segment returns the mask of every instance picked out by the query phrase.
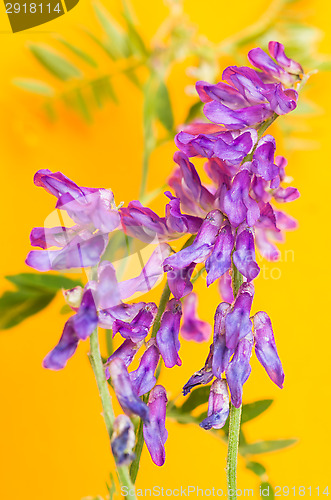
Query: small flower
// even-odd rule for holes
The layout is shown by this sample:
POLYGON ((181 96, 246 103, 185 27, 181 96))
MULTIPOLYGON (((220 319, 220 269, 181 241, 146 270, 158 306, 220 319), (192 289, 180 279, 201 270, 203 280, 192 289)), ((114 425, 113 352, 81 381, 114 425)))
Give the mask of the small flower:
POLYGON ((224 275, 231 267, 231 257, 234 244, 234 238, 231 226, 226 222, 221 229, 216 239, 214 247, 210 255, 207 259, 205 265, 207 273, 207 287, 217 279, 224 275))
POLYGON ((156 342, 166 367, 171 368, 176 365, 180 366, 182 362, 178 354, 180 347, 180 343, 178 337, 182 313, 181 302, 175 299, 173 299, 168 302, 166 310, 163 314, 161 320, 160 327, 156 335, 156 342))
POLYGON ((244 222, 250 227, 254 225, 260 216, 260 211, 258 205, 254 199, 250 196, 249 192, 251 184, 251 178, 248 170, 244 169, 237 174, 234 178, 230 190, 225 194, 224 201, 224 210, 229 219, 232 226, 235 227, 244 222))
POLYGON ((135 442, 135 436, 134 427, 129 417, 125 415, 120 415, 114 420, 113 433, 111 440, 111 446, 113 455, 118 466, 128 466, 135 458, 135 454, 133 453, 133 449, 135 442))
POLYGON ((226 378, 231 394, 231 402, 237 409, 242 405, 243 384, 247 381, 251 372, 250 360, 253 344, 253 337, 251 333, 239 341, 236 350, 232 359, 226 370, 226 378))
POLYGON ((194 387, 198 385, 204 385, 209 383, 214 377, 212 370, 213 346, 214 345, 210 345, 210 350, 205 363, 204 367, 193 374, 188 381, 183 387, 183 395, 186 396, 192 389, 194 387))
POLYGON ((113 336, 118 332, 125 338, 133 341, 134 342, 140 342, 147 336, 155 317, 157 310, 157 306, 153 303, 147 303, 144 307, 139 310, 138 314, 134 317, 130 323, 120 320, 116 319, 113 324, 113 336))
POLYGON ((168 433, 165 427, 166 411, 167 398, 166 391, 163 386, 157 384, 151 391, 149 397, 148 406, 150 418, 149 422, 144 422, 143 429, 144 440, 154 463, 159 466, 163 465, 165 461, 165 450, 164 445, 168 437, 168 433))
POLYGON ((131 363, 138 350, 139 350, 143 343, 143 341, 139 342, 134 342, 130 339, 126 339, 113 353, 107 360, 104 365, 106 379, 110 379, 109 366, 110 362, 116 358, 120 358, 124 363, 127 368, 131 363))
POLYGON ((213 428, 215 429, 219 429, 223 427, 226 421, 229 414, 229 398, 226 380, 224 379, 216 379, 211 386, 208 404, 208 415, 199 425, 206 430, 213 428))
POLYGON ((129 374, 133 389, 138 396, 142 396, 151 390, 154 386, 156 382, 156 378, 154 374, 158 364, 160 356, 159 350, 155 344, 155 338, 153 341, 144 353, 140 361, 139 367, 133 371, 129 374))
POLYGON ((237 345, 240 339, 244 337, 250 333, 252 329, 252 322, 250 319, 250 312, 254 294, 254 286, 250 283, 243 283, 240 288, 233 307, 231 311, 227 313, 225 320, 225 326, 226 346, 230 349, 236 348, 237 345))
POLYGON ((213 353, 212 362, 212 371, 215 376, 220 379, 223 373, 227 368, 229 364, 231 356, 232 356, 235 349, 226 347, 225 326, 225 320, 226 316, 231 310, 231 305, 224 302, 219 304, 216 310, 214 321, 213 353))
POLYGON ((204 342, 208 340, 210 336, 211 330, 211 326, 204 321, 200 320, 197 316, 196 305, 197 307, 197 295, 194 293, 190 293, 185 299, 183 303, 183 323, 180 332, 182 336, 185 340, 192 340, 196 342, 204 342))
POLYGON ((283 388, 284 377, 284 373, 281 362, 279 358, 275 342, 271 321, 268 315, 264 312, 260 311, 253 316, 255 347, 256 356, 268 374, 270 378, 278 387, 283 388))
POLYGON ((243 276, 245 276, 248 282, 252 281, 254 279, 259 275, 260 269, 255 259, 255 251, 254 238, 252 233, 250 229, 245 229, 239 233, 236 239, 236 245, 235 250, 233 254, 233 263, 243 276))

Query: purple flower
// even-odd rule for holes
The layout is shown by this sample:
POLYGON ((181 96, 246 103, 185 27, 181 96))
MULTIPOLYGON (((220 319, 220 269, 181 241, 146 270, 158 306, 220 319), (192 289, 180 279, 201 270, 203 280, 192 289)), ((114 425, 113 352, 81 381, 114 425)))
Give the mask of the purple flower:
POLYGON ((226 346, 231 349, 235 349, 240 339, 241 339, 247 335, 249 335, 252 329, 252 323, 250 319, 250 312, 254 294, 254 286, 250 283, 243 283, 240 288, 233 307, 231 311, 227 313, 225 320, 225 324, 226 346))
POLYGON ((231 256, 234 244, 234 238, 231 227, 227 222, 221 229, 216 239, 214 247, 211 254, 208 258, 205 263, 207 274, 207 287, 217 279, 224 275, 231 267, 231 256))
POLYGON ((238 234, 236 240, 236 248, 233 254, 233 262, 236 267, 242 275, 246 277, 248 282, 254 279, 259 275, 260 269, 255 259, 255 251, 254 238, 252 233, 250 229, 245 229, 238 234))
POLYGON ((157 385, 150 392, 148 404, 150 418, 149 422, 144 422, 143 429, 144 440, 154 463, 159 466, 163 465, 165 461, 165 450, 164 445, 168 437, 168 433, 165 427, 166 411, 167 398, 166 391, 163 386, 157 385))
POLYGON ((131 382, 125 363, 119 358, 114 358, 109 364, 108 368, 112 383, 118 400, 124 412, 129 416, 133 414, 137 415, 144 421, 149 421, 149 410, 147 406, 138 396, 134 391, 131 382))
POLYGON ((147 303, 138 313, 132 320, 130 323, 120 320, 116 319, 113 324, 113 336, 118 332, 125 338, 133 341, 134 342, 140 342, 147 336, 155 317, 157 310, 157 306, 153 303, 147 303))
POLYGON ((224 379, 216 379, 211 386, 208 404, 208 415, 199 425, 206 430, 213 428, 215 429, 219 429, 223 427, 226 421, 229 414, 229 398, 226 380, 224 379))
POLYGON ((43 366, 48 369, 57 370, 64 368, 69 358, 73 356, 80 340, 84 340, 90 336, 97 325, 98 321, 97 313, 93 297, 90 290, 86 290, 83 295, 81 304, 76 314, 71 317, 65 324, 62 335, 57 345, 46 357, 43 362, 43 366))
POLYGON ((175 299, 173 299, 168 302, 166 310, 163 314, 161 320, 160 327, 156 335, 157 345, 164 361, 166 367, 171 368, 176 365, 180 366, 182 362, 178 354, 180 347, 180 343, 178 337, 182 313, 181 302, 175 299))
POLYGON ((225 321, 226 315, 231 311, 231 305, 224 302, 219 304, 216 310, 214 321, 213 353, 212 362, 212 372, 217 378, 221 378, 222 374, 227 368, 229 364, 231 356, 233 355, 234 349, 226 347, 225 326, 225 321))
POLYGON ((246 169, 241 171, 234 177, 231 189, 225 194, 224 201, 224 206, 225 212, 229 219, 232 226, 236 227, 243 222, 246 221, 247 225, 251 227, 256 223, 260 215, 260 211, 258 205, 254 199, 250 196, 249 191, 251 183, 250 173, 246 169))
POLYGON ((214 377, 212 370, 213 349, 213 345, 211 345, 210 350, 205 363, 204 367, 193 374, 188 381, 183 387, 183 395, 186 396, 192 389, 194 387, 198 385, 204 385, 209 383, 214 377))
POLYGON ((226 272, 220 279, 218 283, 219 292, 222 298, 225 302, 232 303, 234 300, 233 292, 232 287, 232 279, 229 272, 226 272))
POLYGON ((219 210, 214 210, 208 214, 203 222, 199 231, 192 245, 185 248, 165 259, 164 264, 164 270, 180 269, 184 268, 192 264, 192 262, 196 263, 200 263, 204 261, 211 251, 216 240, 217 235, 223 221, 223 216, 219 210))
POLYGON ((180 332, 182 336, 185 340, 192 340, 196 342, 204 342, 208 340, 210 336, 211 330, 211 326, 204 321, 200 320, 197 316, 197 295, 194 293, 190 293, 185 299, 183 303, 183 323, 180 332))
POLYGON ((160 355, 159 351, 155 343, 152 343, 147 349, 144 353, 140 361, 139 367, 133 371, 129 374, 132 385, 135 392, 140 396, 150 391, 154 386, 156 382, 156 378, 154 374, 158 364, 160 355))
POLYGON ((274 154, 276 149, 276 145, 275 140, 271 135, 266 135, 260 140, 254 153, 251 165, 251 170, 257 175, 261 177, 266 181, 270 181, 276 178, 279 174, 279 167, 274 162, 274 154))
POLYGON ((109 368, 108 367, 111 361, 112 361, 116 358, 120 358, 124 363, 127 368, 130 365, 135 355, 142 345, 144 341, 138 342, 134 342, 127 338, 113 353, 107 360, 104 365, 106 379, 110 378, 109 368))
POLYGON ((192 263, 187 266, 181 269, 172 268, 168 265, 167 278, 168 284, 171 291, 175 298, 179 299, 189 294, 193 289, 193 285, 191 282, 191 277, 196 265, 193 261, 192 263))
POLYGON ((232 359, 226 370, 226 378, 231 394, 231 402, 237 409, 242 405, 243 384, 247 381, 251 372, 250 360, 253 344, 253 336, 250 334, 240 340, 237 346, 236 350, 232 359))
POLYGON ((288 58, 285 54, 283 45, 278 42, 271 41, 268 46, 270 54, 276 61, 276 62, 260 48, 251 49, 248 54, 248 58, 252 65, 259 69, 263 72, 263 76, 268 77, 270 81, 277 80, 286 85, 291 85, 296 81, 300 79, 303 72, 303 70, 300 64, 288 58))
POLYGON ((260 311, 253 316, 255 347, 256 356, 267 372, 270 378, 278 387, 283 388, 284 374, 281 362, 279 358, 275 342, 271 321, 268 315, 264 312, 260 311))
POLYGON ((135 443, 135 435, 134 428, 133 424, 128 416, 124 415, 120 415, 114 420, 113 432, 111 440, 111 446, 113 455, 118 466, 128 466, 135 459, 135 455, 132 451, 135 443))

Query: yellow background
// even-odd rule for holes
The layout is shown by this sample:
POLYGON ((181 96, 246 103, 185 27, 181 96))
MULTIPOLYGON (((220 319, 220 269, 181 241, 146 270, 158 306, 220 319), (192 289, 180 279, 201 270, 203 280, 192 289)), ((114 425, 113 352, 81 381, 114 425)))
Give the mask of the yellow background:
MULTIPOLYGON (((281 270, 281 279, 261 279, 257 280, 254 310, 266 310, 272 318, 278 347, 286 371, 285 390, 276 389, 254 358, 252 375, 245 386, 245 402, 266 398, 275 398, 272 409, 245 427, 249 440, 297 437, 301 441, 291 449, 255 458, 266 465, 273 485, 328 487, 331 494, 330 461, 330 294, 329 279, 330 233, 329 225, 330 181, 330 74, 320 73, 313 77, 305 95, 319 105, 320 113, 303 119, 304 130, 296 135, 306 143, 306 149, 290 152, 288 171, 302 195, 298 201, 285 207, 300 223, 299 230, 289 233, 281 251, 294 251, 294 261, 267 264, 269 271, 275 266, 281 270)), ((120 80, 116 84, 121 106, 109 104, 95 115, 95 122, 90 127, 74 114, 61 108, 59 120, 51 125, 40 110, 39 100, 13 87, 10 79, 19 76, 45 77, 46 73, 36 64, 26 48, 27 41, 53 43, 53 34, 62 33, 72 41, 85 39, 76 30, 80 24, 98 30, 89 0, 80 0, 79 4, 68 14, 37 29, 12 35, 3 5, 0 12, 1 79, 0 83, 1 185, 2 243, 0 247, 1 275, 26 271, 24 260, 29 248, 29 234, 32 227, 43 224, 44 218, 54 209, 54 199, 33 185, 33 173, 40 168, 62 171, 80 185, 112 187, 118 202, 137 199, 142 149, 141 94, 130 84, 120 80)), ((75 356, 61 372, 46 371, 41 366, 42 359, 59 339, 65 317, 57 314, 64 301, 60 297, 44 311, 13 329, 1 332, 0 393, 0 499, 57 500, 78 500, 87 495, 105 494, 105 482, 113 466, 95 383, 87 358, 88 343, 81 343, 75 356)), ((181 426, 168 422, 167 463, 162 469, 154 466, 147 453, 143 454, 137 487, 163 486, 171 488, 190 485, 225 488, 225 446, 209 434, 191 425, 181 426)), ((216 42, 251 23, 267 6, 263 0, 229 2, 186 0, 185 11, 201 32, 216 42)), ((201 367, 208 349, 207 344, 197 345, 182 341, 181 355, 184 366, 163 372, 162 380, 172 395, 177 394, 192 372, 201 367)), ((304 11, 304 21, 319 27, 325 34, 319 45, 322 52, 328 52, 331 42, 329 23, 331 8, 326 0, 310 0, 297 3, 298 16, 304 11)), ((148 41, 168 12, 161 0, 134 0, 134 4, 144 38, 148 41)), ((183 91, 191 81, 185 74, 183 63, 177 67, 170 80, 171 96, 174 104, 176 123, 181 123, 192 100, 183 91)), ((171 171, 174 146, 170 143, 153 155, 148 183, 151 190, 162 184, 171 171)), ((215 287, 207 293, 201 282, 200 316, 208 321, 213 316, 218 298, 215 287)), ((258 481, 239 462, 239 488, 256 487, 258 481)), ((117 17, 120 9, 118 0, 111 0, 107 6, 117 17)), ((164 201, 162 195, 153 206, 163 211, 164 201)), ((286 155, 285 143, 281 140, 278 152, 286 155)), ((311 497, 318 498, 314 489, 311 497)), ((160 286, 154 295, 156 301, 160 286)))

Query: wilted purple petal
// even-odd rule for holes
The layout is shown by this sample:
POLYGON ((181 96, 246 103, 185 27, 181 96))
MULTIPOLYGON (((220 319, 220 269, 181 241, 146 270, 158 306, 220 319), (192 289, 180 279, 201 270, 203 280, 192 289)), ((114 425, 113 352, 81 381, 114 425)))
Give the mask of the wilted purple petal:
POLYGON ((254 279, 259 275, 260 269, 255 259, 255 249, 254 238, 252 233, 249 229, 245 229, 239 234, 236 239, 236 249, 233 255, 233 261, 237 269, 246 277, 248 282, 254 279))
POLYGON ((230 349, 226 346, 225 329, 225 320, 226 316, 231 310, 231 305, 224 302, 219 304, 216 310, 214 321, 213 353, 212 364, 212 369, 213 373, 217 378, 221 378, 222 373, 225 371, 229 363, 231 357, 235 349, 230 349))
POLYGON ((171 299, 168 303, 166 310, 162 316, 160 327, 156 335, 157 345, 164 361, 166 367, 171 368, 176 365, 180 366, 182 363, 178 353, 180 347, 180 343, 178 337, 182 313, 181 302, 175 299, 171 299))
POLYGON ((181 327, 180 333, 185 340, 191 340, 197 342, 204 342, 208 340, 210 336, 211 330, 211 326, 207 323, 199 319, 197 315, 197 295, 194 293, 190 293, 185 299, 183 303, 183 323, 181 327))
POLYGON ((256 356, 267 372, 270 378, 278 387, 283 388, 284 377, 284 373, 281 362, 279 358, 275 342, 271 321, 268 315, 264 312, 260 311, 253 316, 255 347, 256 356))
POLYGON ((250 312, 254 294, 254 286, 250 283, 243 283, 240 288, 232 310, 233 311, 227 313, 225 320, 225 324, 226 346, 231 349, 236 348, 237 345, 240 339, 244 337, 250 333, 252 329, 252 323, 250 319, 250 312))
POLYGON ((226 421, 229 414, 229 398, 226 380, 224 379, 216 379, 211 386, 208 404, 208 415, 199 425, 206 430, 213 428, 215 429, 219 429, 223 427, 226 421))
POLYGON ((229 365, 226 370, 226 378, 231 394, 231 402, 237 409, 242 405, 243 384, 247 381, 251 372, 250 360, 253 344, 253 339, 251 334, 251 338, 247 337, 240 340, 233 357, 229 365))
POLYGON ((77 348, 79 340, 72 323, 72 317, 66 323, 64 327, 62 335, 58 343, 54 349, 46 356, 43 362, 44 368, 55 370, 59 370, 64 368, 69 358, 73 356, 77 348))
POLYGON ((183 395, 186 396, 192 389, 194 387, 198 385, 204 385, 209 383, 214 377, 212 370, 213 346, 214 345, 210 345, 210 350, 205 363, 204 367, 193 374, 188 381, 183 387, 183 395))
POLYGON ((144 421, 149 421, 149 410, 147 406, 137 395, 133 390, 128 372, 124 362, 119 358, 114 358, 109 364, 109 372, 116 395, 121 406, 124 412, 129 416, 132 414, 136 414, 144 421))
POLYGON ((134 428, 133 424, 130 419, 127 415, 119 415, 114 421, 112 438, 111 439, 111 446, 113 455, 118 466, 128 466, 135 458, 135 453, 134 455, 133 450, 135 443, 135 435, 134 428))
POLYGON ((205 263, 205 267, 207 272, 207 286, 208 286, 228 271, 231 267, 231 256, 234 244, 234 237, 230 225, 226 223, 223 227, 217 236, 215 244, 211 254, 208 258, 205 263))
POLYGON ((168 433, 165 427, 166 411, 167 398, 166 391, 163 386, 157 385, 152 390, 149 396, 148 406, 150 413, 150 422, 143 425, 143 433, 145 442, 154 463, 159 466, 163 465, 165 461, 165 450, 164 445, 168 437, 168 433))
POLYGON ((156 378, 154 374, 158 364, 160 355, 159 351, 156 345, 152 344, 144 353, 140 361, 139 367, 133 371, 129 374, 133 389, 138 396, 142 396, 151 390, 154 386, 156 382, 156 378))

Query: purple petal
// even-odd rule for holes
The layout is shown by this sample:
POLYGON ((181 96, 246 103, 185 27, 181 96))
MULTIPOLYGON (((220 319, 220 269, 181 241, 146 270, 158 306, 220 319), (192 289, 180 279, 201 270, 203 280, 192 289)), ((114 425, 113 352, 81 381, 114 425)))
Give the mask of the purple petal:
POLYGON ((227 314, 225 320, 225 324, 226 346, 231 349, 236 348, 237 345, 240 339, 251 333, 252 327, 252 323, 250 319, 250 313, 254 292, 254 286, 250 283, 244 283, 240 288, 232 310, 232 311, 227 314))
POLYGON ((129 374, 132 385, 134 392, 141 396, 145 394, 151 390, 154 386, 156 382, 156 378, 154 374, 158 364, 160 355, 159 351, 156 345, 152 344, 144 353, 140 361, 139 367, 133 371, 129 374))
POLYGON ((255 249, 254 238, 252 233, 249 229, 245 229, 239 234, 236 239, 236 249, 233 255, 233 261, 237 269, 246 277, 248 282, 254 279, 259 275, 260 269, 255 259, 255 249))
POLYGON ((247 155, 252 150, 253 146, 257 139, 257 133, 255 130, 251 130, 245 132, 229 142, 223 140, 223 134, 219 136, 219 138, 215 144, 214 149, 214 155, 221 159, 225 160, 234 165, 239 165, 241 162, 247 155))
POLYGON ((181 317, 182 315, 181 302, 175 299, 169 301, 166 310, 162 316, 160 327, 156 335, 157 345, 164 361, 166 367, 171 368, 176 365, 180 366, 182 363, 178 353, 180 347, 180 343, 178 337, 181 317))
POLYGON ((220 279, 218 283, 219 292, 223 300, 231 304, 234 300, 233 292, 232 287, 232 279, 229 273, 230 272, 226 272, 220 279))
POLYGON ((247 338, 244 338, 239 341, 234 355, 226 371, 226 378, 231 394, 231 402, 237 409, 242 405, 243 384, 247 381, 251 372, 250 359, 252 350, 253 342, 247 338))
POLYGON ((207 103, 211 101, 216 101, 228 106, 232 109, 236 109, 244 107, 247 103, 246 99, 242 96, 238 90, 231 86, 225 83, 220 82, 215 85, 202 81, 198 81, 196 84, 196 89, 200 98, 202 102, 207 103))
POLYGON ((213 373, 217 378, 221 378, 222 373, 225 371, 229 363, 231 357, 235 349, 230 349, 226 346, 225 329, 225 320, 226 316, 231 310, 231 305, 224 302, 219 304, 216 310, 214 321, 214 335, 213 342, 214 350, 213 348, 212 369, 213 373))
POLYGON ((93 330, 97 327, 98 323, 98 317, 94 299, 93 295, 91 290, 87 289, 83 294, 82 301, 79 308, 77 313, 72 317, 72 323, 77 335, 81 340, 85 340, 92 334, 93 330))
POLYGON ((284 373, 281 362, 279 358, 275 342, 271 321, 268 315, 264 312, 258 312, 253 316, 255 347, 256 356, 267 372, 270 378, 278 387, 283 388, 284 377, 284 373))
POLYGON ((279 168, 274 162, 274 155, 276 147, 275 140, 271 135, 266 135, 260 140, 256 149, 253 156, 252 165, 252 171, 257 175, 261 177, 267 181, 274 179, 279 173, 279 168))
POLYGON ((226 380, 224 379, 216 379, 211 386, 208 404, 208 415, 199 425, 206 430, 213 428, 215 429, 219 429, 223 427, 226 421, 229 414, 229 398, 226 380))
POLYGON ((226 194, 224 200, 224 208, 232 226, 236 227, 246 220, 249 226, 253 226, 260 216, 260 212, 257 202, 250 197, 249 192, 251 181, 249 172, 246 169, 241 171, 234 177, 231 189, 226 194))
POLYGON ((116 278, 116 272, 113 264, 108 261, 103 261, 99 264, 98 271, 98 281, 93 287, 93 292, 98 308, 107 309, 116 306, 120 304, 121 300, 119 285, 116 278))
POLYGON ((290 202, 296 200, 300 195, 299 191, 295 188, 291 187, 286 187, 288 188, 279 188, 275 191, 273 195, 276 201, 280 203, 290 202))
POLYGON ((184 268, 180 269, 171 268, 168 265, 167 278, 169 287, 172 293, 177 300, 189 294, 193 290, 193 285, 190 280, 194 269, 195 269, 196 265, 195 263, 191 263, 190 265, 184 268))
POLYGON ((302 66, 298 62, 294 61, 286 56, 284 51, 284 47, 280 42, 270 41, 268 47, 270 53, 272 57, 276 60, 279 65, 289 73, 295 75, 301 75, 303 72, 302 66))
POLYGON ((128 416, 124 415, 119 415, 114 421, 112 438, 111 439, 111 446, 113 455, 118 466, 128 466, 134 460, 135 456, 132 450, 135 444, 135 435, 134 428, 133 424, 128 416))
POLYGON ((190 293, 185 299, 183 303, 183 323, 180 332, 182 336, 185 340, 199 342, 204 342, 208 340, 210 336, 211 330, 211 326, 207 323, 199 319, 197 315, 197 295, 194 293, 190 293))
POLYGON ((130 323, 116 319, 113 324, 112 331, 113 329, 113 336, 118 332, 125 338, 132 340, 134 342, 139 342, 143 340, 148 334, 157 312, 157 306, 153 303, 147 303, 138 313, 132 320, 130 323))
POLYGON ((227 224, 222 228, 217 237, 213 250, 211 254, 208 258, 205 263, 207 274, 207 286, 226 273, 231 267, 231 256, 234 244, 234 237, 230 226, 227 224))
POLYGON ((144 440, 154 463, 159 466, 163 465, 165 461, 165 452, 164 445, 168 437, 168 433, 165 427, 166 411, 167 398, 166 391, 162 385, 156 385, 149 395, 148 407, 150 412, 150 423, 144 423, 143 430, 144 440))
POLYGON ((109 363, 109 372, 116 395, 121 406, 124 412, 129 416, 132 414, 138 415, 143 421, 149 421, 149 410, 147 406, 136 394, 133 389, 127 369, 123 361, 119 358, 116 358, 109 363))
POLYGON ((108 309, 100 310, 99 313, 99 324, 101 328, 112 329, 113 324, 116 319, 121 320, 126 322, 130 322, 137 314, 141 308, 145 306, 145 302, 137 302, 139 303, 127 304, 123 303, 108 309))
POLYGON ((268 106, 267 104, 259 104, 248 107, 244 107, 240 109, 233 110, 218 102, 214 101, 206 104, 204 107, 204 114, 209 120, 215 123, 224 125, 228 130, 235 130, 247 127, 251 127, 260 123, 272 116, 273 112, 268 106))
POLYGON ((73 356, 77 348, 79 340, 73 326, 71 317, 66 323, 64 327, 62 335, 57 345, 46 357, 43 362, 44 368, 55 370, 59 370, 64 368, 69 358, 73 356))
POLYGON ((198 385, 204 385, 209 383, 214 377, 212 370, 213 346, 214 345, 210 345, 210 350, 205 363, 204 367, 193 374, 188 381, 183 387, 183 395, 186 396, 192 389, 194 387, 198 385))
POLYGON ((111 361, 112 361, 116 358, 120 358, 124 363, 127 368, 130 365, 135 355, 140 348, 143 342, 134 342, 127 338, 113 353, 107 360, 105 364, 104 364, 106 379, 110 379, 110 375, 108 367, 111 361))

